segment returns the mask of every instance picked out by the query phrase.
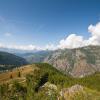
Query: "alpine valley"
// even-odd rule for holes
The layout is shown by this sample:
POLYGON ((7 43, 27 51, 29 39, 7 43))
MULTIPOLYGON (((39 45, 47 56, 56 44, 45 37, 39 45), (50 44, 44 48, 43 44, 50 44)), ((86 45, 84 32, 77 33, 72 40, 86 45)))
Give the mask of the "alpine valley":
POLYGON ((47 51, 49 50, 26 53, 14 54, 13 54, 5 52, 0 52, 0 100, 52 100, 99 100, 100 98, 100 50, 100 46, 87 46, 85 47, 78 48, 72 49, 60 49, 53 51, 47 51))

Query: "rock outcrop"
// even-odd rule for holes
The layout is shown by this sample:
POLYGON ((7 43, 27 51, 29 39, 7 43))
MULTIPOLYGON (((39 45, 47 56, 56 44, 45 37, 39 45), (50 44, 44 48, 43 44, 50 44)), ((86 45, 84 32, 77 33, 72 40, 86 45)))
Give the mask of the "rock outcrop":
POLYGON ((99 100, 100 98, 100 93, 98 91, 92 90, 88 88, 82 86, 78 84, 77 84, 73 86, 68 88, 65 88, 60 91, 60 96, 59 94, 58 100, 99 100))

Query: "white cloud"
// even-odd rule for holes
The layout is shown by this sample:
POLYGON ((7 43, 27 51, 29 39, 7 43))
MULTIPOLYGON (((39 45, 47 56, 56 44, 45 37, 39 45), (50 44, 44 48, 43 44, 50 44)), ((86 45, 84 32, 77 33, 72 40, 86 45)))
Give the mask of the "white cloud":
POLYGON ((33 45, 5 45, 1 43, 0 44, 0 48, 5 48, 12 49, 25 50, 40 50, 40 48, 33 45))
MULTIPOLYGON (((91 35, 88 39, 84 39, 84 37, 79 35, 73 34, 71 34, 64 39, 60 40, 57 46, 56 46, 52 44, 47 44, 47 45, 43 47, 32 45, 5 45, 1 43, 0 42, 0 47, 2 47, 12 49, 27 50, 55 50, 61 48, 59 49, 70 48, 76 48, 85 46, 90 45, 100 45, 100 22, 95 25, 89 25, 88 30, 89 33, 91 33, 91 35)), ((11 33, 7 33, 4 35, 8 36, 11 36, 11 33)))
POLYGON ((100 38, 100 22, 98 23, 94 26, 95 25, 90 25, 88 28, 89 32, 93 33, 92 34, 92 36, 99 36, 100 38))
POLYGON ((1 42, 0 44, 0 48, 4 47, 4 46, 1 42))
POLYGON ((0 48, 6 48, 11 49, 24 50, 31 50, 29 51, 34 50, 55 50, 56 48, 54 45, 50 44, 43 47, 41 47, 33 45, 5 45, 1 43, 0 44, 0 48))
POLYGON ((7 33, 9 32, 5 33, 5 37, 6 35, 7 37, 12 35, 12 33, 7 33))
POLYGON ((38 46, 32 45, 33 44, 29 45, 12 45, 6 46, 7 48, 12 49, 25 50, 31 50, 29 51, 34 50, 44 50, 38 46))
POLYGON ((83 37, 81 36, 77 36, 76 34, 72 34, 70 35, 66 38, 61 40, 59 43, 58 48, 64 49, 65 48, 74 48, 81 47, 83 44, 83 37))
POLYGON ((72 34, 67 37, 64 39, 63 39, 60 41, 58 46, 57 47, 61 49, 68 48, 76 48, 89 45, 100 45, 100 22, 95 25, 90 25, 88 28, 88 32, 92 33, 91 34, 91 35, 88 39, 84 39, 84 38, 85 37, 81 36, 75 34, 72 34))
POLYGON ((48 44, 43 48, 41 49, 48 50, 55 50, 56 48, 57 47, 52 44, 48 44))
POLYGON ((100 22, 98 23, 94 26, 95 25, 90 25, 88 28, 88 30, 91 34, 91 36, 88 40, 89 44, 94 45, 100 45, 100 22))

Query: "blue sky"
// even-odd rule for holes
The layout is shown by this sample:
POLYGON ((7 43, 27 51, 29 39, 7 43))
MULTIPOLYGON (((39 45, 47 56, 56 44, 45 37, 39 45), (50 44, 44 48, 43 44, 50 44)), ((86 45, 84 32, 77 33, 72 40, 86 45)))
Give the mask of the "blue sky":
POLYGON ((91 34, 89 32, 88 34, 88 29, 89 25, 98 23, 100 20, 100 0, 0 0, 0 42, 1 44, 10 45, 33 45, 42 47, 45 45, 49 44, 58 45, 59 41, 67 37, 71 34, 73 33, 77 35, 81 36, 87 39, 88 38, 89 38, 91 34))

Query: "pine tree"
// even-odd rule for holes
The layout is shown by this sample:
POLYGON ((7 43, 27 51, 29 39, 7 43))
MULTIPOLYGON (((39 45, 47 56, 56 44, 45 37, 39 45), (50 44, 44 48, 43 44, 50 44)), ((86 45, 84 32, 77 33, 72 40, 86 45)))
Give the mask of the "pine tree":
POLYGON ((21 74, 19 70, 18 75, 18 77, 21 77, 21 74))
POLYGON ((11 73, 10 78, 11 80, 13 77, 11 73))

